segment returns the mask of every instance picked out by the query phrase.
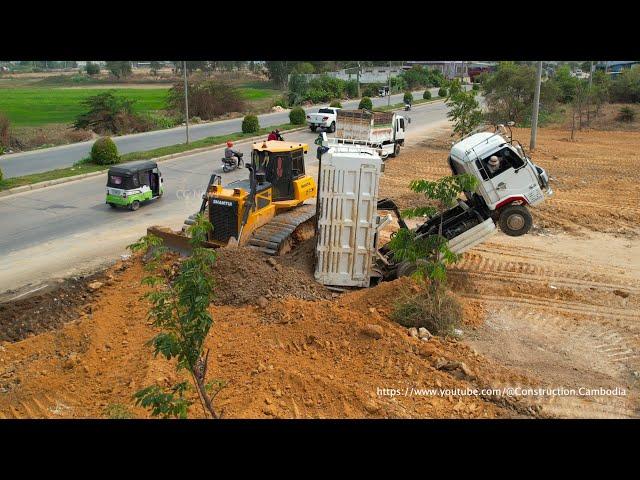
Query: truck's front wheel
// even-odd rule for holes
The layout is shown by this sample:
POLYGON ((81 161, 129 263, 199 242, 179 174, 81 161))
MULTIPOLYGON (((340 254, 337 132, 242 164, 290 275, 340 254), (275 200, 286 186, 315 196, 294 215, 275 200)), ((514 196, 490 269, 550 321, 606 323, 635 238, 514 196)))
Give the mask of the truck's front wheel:
POLYGON ((310 130, 313 132, 316 132, 317 127, 315 126, 310 126, 310 130))
POLYGON ((509 205, 502 210, 499 219, 499 226, 504 233, 510 236, 520 236, 525 234, 532 228, 532 217, 528 209, 522 205, 509 205))

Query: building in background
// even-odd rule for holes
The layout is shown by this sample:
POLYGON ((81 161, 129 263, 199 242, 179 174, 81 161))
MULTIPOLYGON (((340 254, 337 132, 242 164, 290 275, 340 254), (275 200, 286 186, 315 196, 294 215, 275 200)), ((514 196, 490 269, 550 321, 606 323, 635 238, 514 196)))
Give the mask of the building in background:
MULTIPOLYGON (((403 72, 403 67, 390 67, 392 68, 381 66, 383 67, 362 67, 359 78, 361 84, 381 83, 383 84, 387 82, 389 78, 397 77, 399 75, 403 72)), ((356 70, 357 69, 345 69, 334 72, 328 72, 320 74, 302 74, 309 80, 319 77, 327 76, 347 81, 359 79, 356 70)))
POLYGON ((639 65, 640 61, 608 61, 604 62, 600 62, 595 66, 596 70, 601 70, 612 75, 616 75, 625 69, 630 69, 635 65, 639 65))

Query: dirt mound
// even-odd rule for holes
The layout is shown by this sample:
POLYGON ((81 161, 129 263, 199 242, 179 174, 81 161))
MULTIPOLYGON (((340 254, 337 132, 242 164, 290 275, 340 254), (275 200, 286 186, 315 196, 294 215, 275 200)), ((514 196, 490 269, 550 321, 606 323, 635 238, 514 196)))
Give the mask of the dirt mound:
POLYGON ((261 296, 267 299, 275 299, 291 296, 302 299, 311 300, 331 297, 332 293, 314 280, 313 275, 313 256, 309 257, 309 247, 306 242, 304 251, 298 252, 290 259, 284 261, 285 257, 272 257, 250 248, 226 249, 218 249, 218 255, 214 269, 214 276, 217 287, 214 303, 218 305, 232 305, 255 304, 261 296), (293 266, 304 263, 306 270, 301 270, 293 266), (247 285, 250 278, 250 286, 247 285))
MULTIPOLYGON (((290 296, 274 299, 264 308, 253 306, 212 305, 211 310, 215 323, 206 345, 211 351, 209 370, 212 378, 226 380, 227 386, 218 397, 227 418, 352 418, 375 417, 412 418, 435 417, 508 417, 532 414, 522 402, 508 403, 496 397, 458 397, 449 395, 412 393, 412 388, 471 388, 505 383, 527 383, 524 376, 515 376, 484 359, 460 342, 435 338, 427 342, 410 337, 405 329, 387 320, 387 314, 401 291, 412 287, 409 280, 404 279, 366 290, 344 294, 339 299, 308 301, 290 296)), ((146 289, 139 284, 144 273, 139 260, 134 260, 130 269, 115 273, 113 284, 103 286, 93 305, 93 316, 79 317, 62 328, 0 347, 0 418, 84 417, 106 417, 114 410, 138 417, 148 417, 148 412, 133 405, 132 396, 140 388, 153 384, 168 385, 177 379, 174 367, 170 362, 154 357, 146 343, 156 333, 146 318, 147 306, 139 299, 146 289)), ((244 265, 243 261, 231 259, 237 255, 251 261, 242 250, 227 250, 221 256, 220 265, 244 265)), ((202 416, 196 402, 191 416, 202 416)), ((252 260, 267 263, 259 254, 252 260)))

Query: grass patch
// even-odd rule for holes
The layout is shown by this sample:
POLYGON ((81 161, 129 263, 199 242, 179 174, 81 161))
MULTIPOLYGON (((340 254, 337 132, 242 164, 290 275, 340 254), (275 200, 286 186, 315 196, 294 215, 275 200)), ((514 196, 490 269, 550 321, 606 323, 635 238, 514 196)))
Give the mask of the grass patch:
POLYGON ((110 91, 119 97, 125 97, 135 101, 133 108, 136 113, 144 113, 167 109, 167 88, 142 89, 138 88, 85 88, 55 88, 51 89, 43 88, 7 88, 0 90, 0 111, 6 114, 14 126, 34 126, 57 123, 69 124, 73 122, 77 116, 86 110, 81 103, 85 99, 103 92, 110 91))
POLYGON ((23 176, 4 179, 0 182, 0 191, 21 186, 33 184, 45 181, 68 177, 102 170, 106 168, 104 165, 98 165, 88 162, 83 162, 70 167, 32 174, 23 176))
POLYGON ((433 334, 438 335, 447 335, 452 334, 454 329, 460 325, 463 316, 461 304, 444 288, 434 288, 430 285, 422 291, 413 295, 408 295, 396 304, 391 315, 392 320, 407 328, 414 327, 418 328, 423 327, 433 334))
MULTIPOLYGON (((300 127, 299 125, 283 124, 259 129, 258 133, 238 133, 209 137, 186 144, 180 144, 163 147, 147 151, 135 152, 121 155, 121 163, 140 160, 145 160, 188 151, 209 146, 222 145, 228 140, 235 141, 262 135, 266 136, 272 130, 277 128, 282 132, 300 127)), ((0 191, 21 186, 98 171, 105 170, 108 166, 93 164, 88 157, 77 162, 74 166, 50 171, 5 179, 0 181, 0 191)))

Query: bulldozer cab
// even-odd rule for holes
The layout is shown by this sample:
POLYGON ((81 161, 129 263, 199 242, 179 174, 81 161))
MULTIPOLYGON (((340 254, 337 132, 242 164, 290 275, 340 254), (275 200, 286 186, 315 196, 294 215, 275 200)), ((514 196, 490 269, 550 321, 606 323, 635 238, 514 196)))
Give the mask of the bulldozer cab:
POLYGON ((266 181, 270 183, 272 187, 273 201, 294 200, 296 195, 294 182, 305 176, 304 154, 308 151, 308 144, 278 141, 267 141, 254 144, 252 150, 252 165, 257 173, 263 173, 266 181))

